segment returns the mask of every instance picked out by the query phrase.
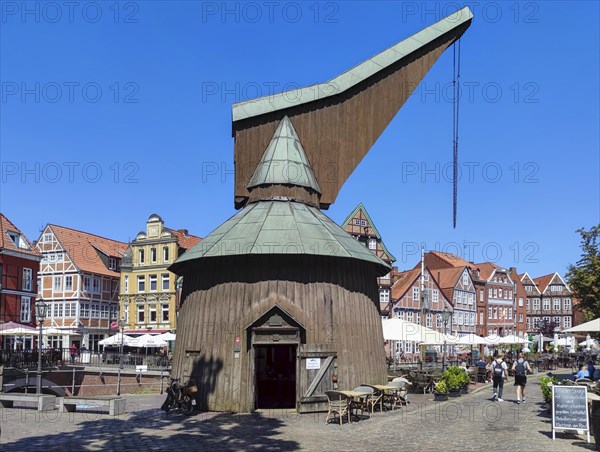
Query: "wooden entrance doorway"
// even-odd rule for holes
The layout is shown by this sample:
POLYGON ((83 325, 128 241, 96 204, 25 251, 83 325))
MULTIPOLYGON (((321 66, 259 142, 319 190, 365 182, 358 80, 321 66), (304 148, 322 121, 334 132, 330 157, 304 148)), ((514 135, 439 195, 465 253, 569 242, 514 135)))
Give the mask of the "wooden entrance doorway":
POLYGON ((275 345, 255 345, 256 393, 256 407, 259 409, 282 408, 295 408, 297 399, 296 394, 296 368, 297 344, 277 344, 275 345))

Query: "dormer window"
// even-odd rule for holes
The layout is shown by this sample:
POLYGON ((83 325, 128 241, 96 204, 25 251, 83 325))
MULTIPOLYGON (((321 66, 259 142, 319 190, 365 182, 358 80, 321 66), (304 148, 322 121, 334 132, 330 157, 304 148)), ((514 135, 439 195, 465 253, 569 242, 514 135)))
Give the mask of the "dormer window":
POLYGON ((109 263, 109 269, 112 270, 117 271, 118 267, 117 259, 111 257, 110 256, 108 261, 109 263))
POLYGON ((10 238, 12 241, 18 248, 25 249, 29 250, 30 249, 23 237, 19 234, 15 232, 8 231, 7 233, 10 238))
POLYGON ((376 250, 377 246, 377 242, 376 239, 372 238, 369 238, 368 241, 368 248, 371 250, 376 250))

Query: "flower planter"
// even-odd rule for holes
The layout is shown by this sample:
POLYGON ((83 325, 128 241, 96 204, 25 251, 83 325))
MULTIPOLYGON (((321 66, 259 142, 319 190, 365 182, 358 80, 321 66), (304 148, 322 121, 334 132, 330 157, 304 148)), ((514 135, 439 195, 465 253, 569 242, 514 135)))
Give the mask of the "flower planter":
POLYGON ((460 389, 456 389, 454 390, 450 390, 448 394, 450 398, 451 397, 460 397, 461 394, 460 389))
POLYGON ((448 399, 448 393, 435 393, 434 391, 434 401, 447 401, 448 399))
POLYGON ((464 386, 460 388, 460 393, 463 394, 468 394, 468 386, 464 386))

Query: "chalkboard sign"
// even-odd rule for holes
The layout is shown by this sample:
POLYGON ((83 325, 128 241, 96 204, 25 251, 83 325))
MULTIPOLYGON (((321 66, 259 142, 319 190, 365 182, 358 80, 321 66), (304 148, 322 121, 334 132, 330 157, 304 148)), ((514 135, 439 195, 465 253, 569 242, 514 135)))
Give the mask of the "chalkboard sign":
POLYGON ((555 439, 555 429, 578 430, 586 430, 588 435, 588 442, 590 441, 589 434, 587 391, 587 386, 568 386, 552 385, 553 397, 552 424, 553 432, 553 439, 555 439))

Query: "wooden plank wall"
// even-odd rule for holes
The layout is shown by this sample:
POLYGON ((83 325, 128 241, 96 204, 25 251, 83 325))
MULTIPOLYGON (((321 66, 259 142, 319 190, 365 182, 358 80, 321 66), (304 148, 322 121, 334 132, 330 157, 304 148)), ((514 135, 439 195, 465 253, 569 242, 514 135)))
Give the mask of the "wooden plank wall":
MULTIPOLYGON (((340 389, 349 389, 364 383, 384 383, 386 379, 385 355, 380 315, 378 309, 378 292, 374 267, 361 261, 310 256, 270 256, 240 256, 233 258, 212 258, 204 260, 204 265, 189 266, 184 274, 183 305, 179 315, 177 332, 178 336, 173 363, 174 375, 186 378, 192 375, 199 384, 198 407, 204 410, 247 412, 254 410, 254 373, 252 348, 245 329, 276 304, 306 328, 306 343, 299 347, 298 353, 315 352, 336 353, 338 382, 340 389), (235 337, 241 338, 239 358, 235 358, 235 337)), ((301 397, 311 383, 300 369, 297 398, 301 397)), ((325 378, 318 391, 328 389, 325 378)), ((331 382, 331 371, 326 378, 331 382)))
POLYGON ((441 54, 467 28, 468 24, 456 30, 454 34, 443 37, 408 60, 404 59, 339 95, 239 121, 233 124, 235 175, 235 196, 236 208, 240 208, 248 194, 246 186, 282 118, 286 115, 290 117, 313 169, 322 192, 321 207, 326 208, 334 202, 343 184, 372 146, 441 54))

